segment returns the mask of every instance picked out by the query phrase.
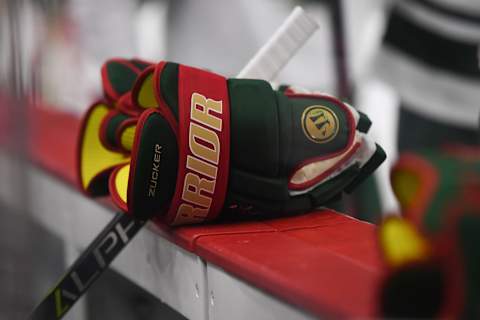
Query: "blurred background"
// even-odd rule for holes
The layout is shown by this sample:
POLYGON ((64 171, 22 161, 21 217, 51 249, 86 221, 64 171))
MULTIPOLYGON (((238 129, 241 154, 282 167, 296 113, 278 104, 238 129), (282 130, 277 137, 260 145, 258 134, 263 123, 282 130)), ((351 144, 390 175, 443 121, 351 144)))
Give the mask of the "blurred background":
MULTIPOLYGON (((374 138, 387 151, 388 159, 369 182, 348 200, 345 212, 376 224, 385 214, 399 214, 401 210, 390 183, 390 172, 399 152, 437 146, 450 141, 477 145, 480 102, 479 44, 480 40, 480 2, 473 0, 388 1, 384 0, 281 0, 196 1, 192 0, 0 0, 0 216, 0 278, 3 290, 0 294, 0 319, 24 319, 42 295, 65 269, 66 256, 70 254, 60 240, 35 222, 30 199, 35 190, 29 185, 25 167, 31 162, 27 153, 29 130, 27 118, 34 116, 36 108, 65 112, 80 117, 92 101, 101 96, 100 67, 110 57, 137 57, 149 61, 169 60, 211 70, 229 77, 235 76, 296 6, 300 5, 320 24, 320 28, 276 78, 274 82, 291 84, 338 95, 369 115, 372 121, 374 138)), ((74 309, 66 319, 126 319, 183 318, 139 288, 135 288, 112 270, 93 287, 82 306, 74 309), (103 292, 109 291, 112 297, 105 300, 103 292)))

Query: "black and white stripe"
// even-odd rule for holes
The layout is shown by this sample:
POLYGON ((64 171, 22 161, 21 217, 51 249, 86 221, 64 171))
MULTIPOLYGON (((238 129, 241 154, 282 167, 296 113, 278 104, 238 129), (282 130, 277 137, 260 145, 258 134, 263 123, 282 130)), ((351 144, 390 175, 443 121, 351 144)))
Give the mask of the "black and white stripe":
POLYGON ((480 32, 480 1, 452 0, 405 0, 397 2, 391 13, 384 40, 384 48, 378 60, 379 72, 395 86, 404 101, 415 107, 413 111, 437 120, 472 128, 478 127, 477 119, 480 111, 480 79, 479 56, 480 32), (465 5, 472 2, 471 6, 465 5))

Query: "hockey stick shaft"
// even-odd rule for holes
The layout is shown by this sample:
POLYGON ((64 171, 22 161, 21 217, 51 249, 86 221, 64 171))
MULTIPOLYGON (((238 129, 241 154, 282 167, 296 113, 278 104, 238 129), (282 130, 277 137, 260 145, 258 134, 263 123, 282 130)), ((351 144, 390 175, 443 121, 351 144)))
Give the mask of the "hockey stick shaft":
POLYGON ((352 91, 350 80, 348 66, 348 59, 346 41, 346 32, 344 22, 344 5, 343 0, 332 0, 329 2, 332 15, 332 24, 334 47, 334 55, 337 78, 337 95, 351 102, 352 94, 351 89, 352 91))
POLYGON ((53 319, 61 319, 75 303, 101 275, 115 258, 138 232, 143 226, 146 223, 133 218, 129 215, 121 212, 116 214, 109 223, 83 252, 71 267, 34 310, 30 319, 34 320, 53 319))

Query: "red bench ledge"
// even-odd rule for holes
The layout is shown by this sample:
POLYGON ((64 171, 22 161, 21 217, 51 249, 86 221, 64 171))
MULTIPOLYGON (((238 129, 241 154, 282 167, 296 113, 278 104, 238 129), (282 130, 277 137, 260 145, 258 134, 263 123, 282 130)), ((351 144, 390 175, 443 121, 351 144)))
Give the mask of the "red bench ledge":
MULTIPOLYGON (((372 317, 376 315, 378 285, 382 275, 382 266, 376 243, 376 230, 375 226, 331 210, 319 210, 314 212, 293 217, 261 221, 181 227, 173 229, 160 225, 164 235, 173 242, 224 269, 236 276, 266 291, 314 314, 350 317, 372 317)), ((75 147, 80 120, 69 114, 37 107, 30 131, 31 135, 30 153, 34 162, 70 184, 74 183, 75 147)))

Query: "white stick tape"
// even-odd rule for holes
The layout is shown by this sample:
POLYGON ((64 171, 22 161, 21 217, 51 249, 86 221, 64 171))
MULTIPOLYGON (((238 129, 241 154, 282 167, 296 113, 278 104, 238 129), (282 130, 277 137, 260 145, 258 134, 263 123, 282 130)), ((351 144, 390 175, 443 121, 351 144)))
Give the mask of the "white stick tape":
POLYGON ((320 26, 298 5, 273 35, 259 50, 256 54, 241 71, 237 77, 240 78, 248 78, 263 79, 269 81, 273 80, 279 72, 320 26))

